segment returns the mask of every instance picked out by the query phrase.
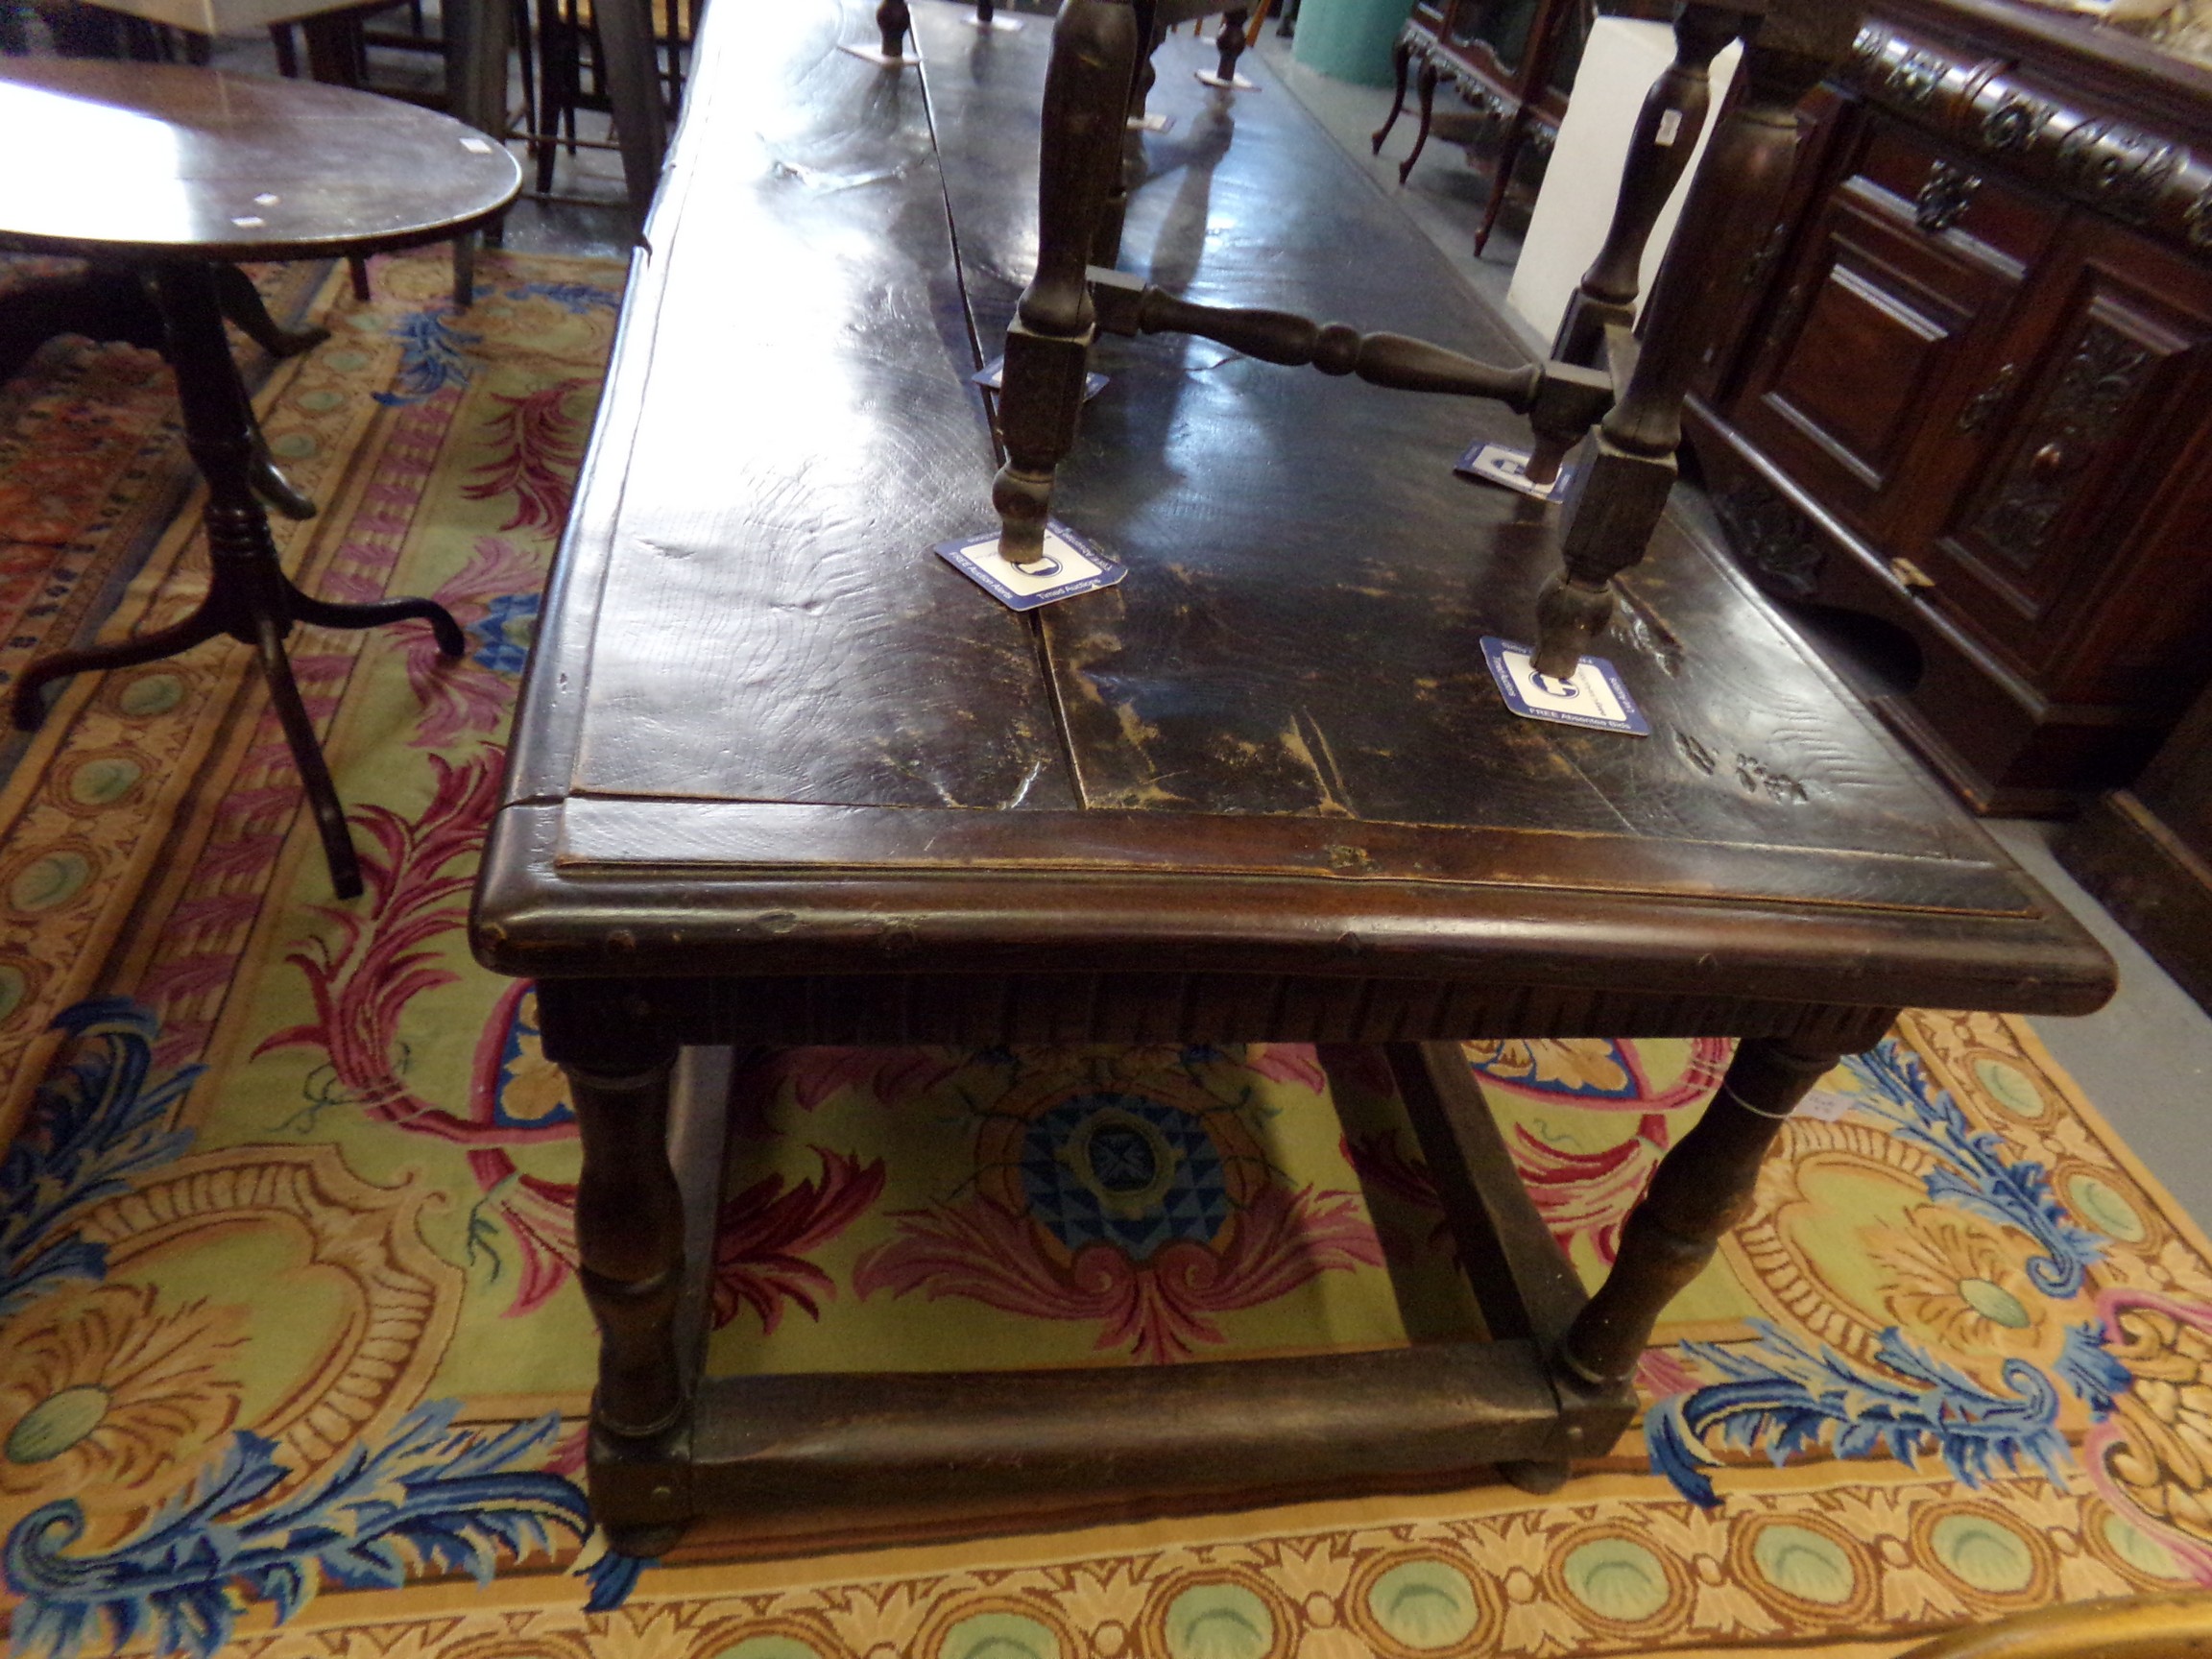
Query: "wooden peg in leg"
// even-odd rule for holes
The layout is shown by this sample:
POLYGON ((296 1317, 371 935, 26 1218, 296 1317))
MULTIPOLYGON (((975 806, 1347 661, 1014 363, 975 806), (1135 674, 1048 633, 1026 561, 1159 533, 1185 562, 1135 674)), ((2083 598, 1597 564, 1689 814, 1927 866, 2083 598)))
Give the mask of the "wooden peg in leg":
POLYGON ((1038 265, 1008 331, 998 417, 1006 457, 994 481, 993 501, 1001 520, 1000 556, 1019 565, 1041 559, 1055 469, 1073 445, 1095 325, 1086 273, 1118 174, 1139 37, 1129 0, 1066 0, 1055 24, 1043 110, 1038 265))

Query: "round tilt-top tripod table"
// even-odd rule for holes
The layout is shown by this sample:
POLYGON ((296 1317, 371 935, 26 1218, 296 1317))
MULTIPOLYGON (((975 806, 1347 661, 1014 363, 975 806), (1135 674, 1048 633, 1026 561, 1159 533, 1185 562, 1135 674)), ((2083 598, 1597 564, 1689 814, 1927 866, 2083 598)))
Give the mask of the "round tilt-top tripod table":
POLYGON ((229 263, 363 255, 452 238, 495 217, 517 194, 520 169, 506 151, 456 120, 350 89, 178 66, 15 58, 0 62, 0 247, 130 262, 149 275, 165 325, 167 357, 175 373, 188 448, 204 478, 211 580, 205 599, 186 620, 118 643, 53 654, 30 665, 13 690, 14 724, 34 731, 44 717, 42 687, 56 678, 159 660, 224 634, 253 647, 304 785, 339 897, 355 898, 363 885, 343 810, 282 644, 296 621, 347 630, 415 618, 429 623, 444 655, 461 656, 466 639, 450 614, 427 598, 341 605, 302 593, 281 570, 258 494, 284 502, 288 490, 269 462, 223 327, 218 290, 229 263))

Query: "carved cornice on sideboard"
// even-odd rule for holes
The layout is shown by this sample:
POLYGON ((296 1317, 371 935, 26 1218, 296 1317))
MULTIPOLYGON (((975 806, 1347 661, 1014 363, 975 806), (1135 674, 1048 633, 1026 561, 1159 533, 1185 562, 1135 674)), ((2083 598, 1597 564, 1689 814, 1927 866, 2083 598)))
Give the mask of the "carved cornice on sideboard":
POLYGON ((2034 181, 2200 253, 2212 251, 2212 163, 2173 133, 2148 127, 2066 93, 2002 56, 1927 38, 1877 19, 1861 28, 1844 79, 1866 97, 1910 120, 1936 130, 1960 148, 1994 158, 2034 181))

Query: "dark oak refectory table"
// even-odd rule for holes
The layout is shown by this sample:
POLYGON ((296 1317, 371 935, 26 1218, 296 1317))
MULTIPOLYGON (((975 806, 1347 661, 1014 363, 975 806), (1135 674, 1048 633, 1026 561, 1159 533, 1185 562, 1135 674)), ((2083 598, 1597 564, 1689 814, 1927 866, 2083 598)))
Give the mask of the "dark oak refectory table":
MULTIPOLYGON (((589 1474, 594 1505, 623 1551, 659 1551, 694 1514, 726 1509, 761 1551, 1480 1479, 1490 1464, 1541 1490, 1630 1422, 1632 1369, 1660 1309, 1713 1253, 1784 1116, 1836 1058, 1876 1043, 1901 1005, 2080 1014, 2110 994, 2109 961, 1909 759, 1743 583, 1670 523, 1632 578, 1605 646, 1651 721, 1647 739, 1517 719, 1490 684, 1479 638, 1520 633, 1557 553, 1550 508, 1453 476, 1471 437, 1527 441, 1513 416, 1289 373, 1185 337, 1108 341, 1094 365, 1111 376, 1059 476, 1055 512, 1130 567, 1126 582, 1018 617, 930 554, 935 542, 994 531, 992 435, 969 375, 997 349, 1035 252, 1036 128, 1047 30, 974 31, 950 0, 916 0, 923 72, 879 70, 835 48, 874 35, 861 0, 802 0, 709 16, 670 172, 636 266, 609 388, 548 603, 476 901, 474 947, 490 967, 538 978, 544 1045, 569 1076, 585 1145, 577 1236, 603 1346, 589 1474), (715 1046, 1267 1041, 1387 1045, 1492 1340, 1312 1358, 1053 1373, 702 1378, 703 1307, 722 1133, 715 1046), (1716 1104, 1660 1167, 1604 1286, 1588 1300, 1518 1187, 1455 1041, 1480 1037, 1706 1034, 1743 1039, 1716 1104)), ((1121 265, 1187 296, 1336 317, 1488 358, 1516 357, 1431 248, 1277 85, 1229 105, 1164 67, 1155 98, 1178 118, 1129 201, 1121 265)))

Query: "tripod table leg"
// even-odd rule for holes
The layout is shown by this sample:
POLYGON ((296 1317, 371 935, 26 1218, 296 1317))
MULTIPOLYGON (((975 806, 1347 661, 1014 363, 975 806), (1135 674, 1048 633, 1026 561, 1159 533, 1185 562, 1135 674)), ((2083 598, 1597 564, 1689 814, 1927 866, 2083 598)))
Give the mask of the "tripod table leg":
POLYGON ((284 649, 285 623, 265 611, 253 616, 259 663, 302 782, 326 857, 334 891, 340 899, 355 899, 363 891, 362 877, 344 810, 284 649))

